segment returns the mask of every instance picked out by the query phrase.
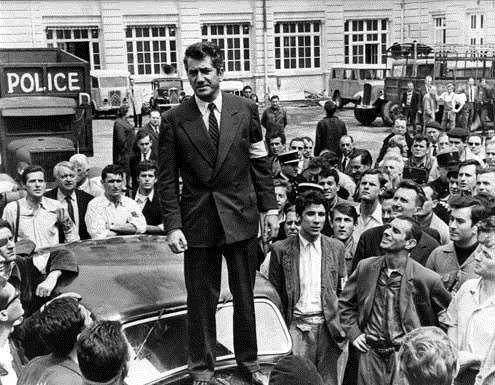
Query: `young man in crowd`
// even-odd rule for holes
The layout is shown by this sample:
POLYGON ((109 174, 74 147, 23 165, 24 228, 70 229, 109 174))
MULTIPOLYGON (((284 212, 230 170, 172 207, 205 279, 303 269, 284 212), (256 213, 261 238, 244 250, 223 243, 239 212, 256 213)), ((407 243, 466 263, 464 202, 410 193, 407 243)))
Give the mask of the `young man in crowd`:
POLYGON ((430 181, 435 180, 438 176, 438 166, 436 157, 429 155, 429 143, 428 139, 424 136, 419 135, 414 137, 411 150, 411 155, 405 163, 404 167, 412 167, 421 168, 427 170, 427 180, 430 181))
POLYGON ((263 113, 261 119, 261 124, 265 129, 265 140, 268 145, 268 138, 276 132, 280 133, 285 134, 285 128, 287 125, 287 114, 285 110, 280 106, 280 98, 276 95, 272 95, 270 98, 271 107, 266 108, 263 113))
POLYGON ((313 140, 309 137, 305 136, 306 137, 302 137, 304 145, 303 156, 303 167, 302 171, 303 171, 308 167, 309 163, 313 157, 313 150, 314 144, 313 140))
POLYGON ((449 228, 446 223, 435 214, 434 209, 438 202, 438 196, 431 186, 427 185, 422 187, 426 198, 424 203, 422 209, 418 211, 414 217, 420 225, 423 231, 427 229, 435 229, 439 234, 440 239, 439 240, 440 244, 444 245, 449 242, 449 228))
POLYGON ((355 230, 358 219, 358 215, 355 207, 345 203, 341 203, 336 205, 333 211, 328 214, 331 216, 331 221, 333 232, 332 238, 337 239, 343 243, 345 247, 345 257, 346 271, 352 271, 352 262, 357 244, 357 240, 355 234, 355 230))
POLYGON ((332 101, 330 100, 325 103, 324 108, 326 113, 326 117, 319 121, 316 128, 314 152, 315 156, 319 156, 322 151, 326 149, 337 154, 339 153, 339 143, 342 136, 347 135, 347 130, 344 122, 334 115, 338 106, 332 101))
POLYGON ((392 207, 394 198, 394 191, 389 189, 387 189, 382 193, 380 197, 381 201, 382 215, 382 221, 384 225, 390 224, 390 223, 393 219, 392 211, 392 207))
POLYGON ((144 233, 146 230, 146 221, 137 202, 123 195, 124 182, 124 171, 119 165, 108 165, 102 171, 102 181, 105 191, 103 196, 95 198, 89 203, 85 219, 87 228, 91 238, 99 239, 117 235, 124 235, 144 233))
POLYGON ((64 385, 69 384, 73 385, 84 384, 77 360, 76 345, 78 336, 84 329, 92 324, 90 312, 73 297, 64 297, 55 299, 45 305, 37 315, 36 330, 51 354, 34 358, 24 368, 18 383, 25 385, 64 385))
POLYGON ((476 185, 476 194, 480 193, 485 192, 495 197, 495 167, 488 167, 486 168, 477 170, 476 185))
POLYGON ((269 151, 271 155, 271 163, 272 167, 271 168, 272 176, 276 176, 281 170, 280 162, 278 157, 281 153, 285 152, 286 138, 284 134, 280 133, 274 133, 268 138, 269 144, 269 151))
POLYGON ((138 184, 137 190, 134 199, 137 202, 146 221, 146 233, 163 235, 163 223, 161 213, 161 209, 158 195, 155 190, 155 186, 157 179, 157 165, 155 161, 146 160, 142 162, 138 163, 136 171, 138 184))
POLYGON ((152 142, 151 137, 148 131, 141 130, 137 133, 134 147, 134 151, 130 157, 129 163, 131 179, 132 183, 132 189, 134 193, 137 189, 138 185, 137 174, 137 166, 140 162, 148 160, 156 161, 157 159, 155 154, 152 149, 152 142))
POLYGON ((479 167, 479 163, 476 160, 473 159, 464 161, 459 164, 458 179, 460 194, 464 196, 472 196, 475 192, 477 180, 477 168, 479 167))
POLYGON ((321 234, 326 215, 325 199, 320 192, 309 191, 297 197, 296 212, 301 221, 299 235, 274 244, 270 261, 269 278, 281 297, 286 321, 290 331, 293 343, 293 353, 310 359, 316 366, 326 385, 338 385, 345 366, 346 355, 343 351, 346 344, 345 338, 338 319, 338 297, 346 275, 344 259, 344 245, 321 234))
MULTIPOLYGON (((56 180, 57 187, 45 193, 46 197, 56 200, 64 207, 70 218, 75 225, 75 231, 77 236, 82 240, 91 238, 88 233, 84 218, 86 213, 88 204, 94 197, 82 190, 76 188, 76 171, 74 165, 70 162, 65 161, 57 163, 53 170, 53 174, 56 180)), ((59 233, 60 243, 64 243, 65 239, 63 233, 59 233)))
POLYGON ((150 113, 150 119, 148 123, 143 127, 142 131, 147 132, 151 140, 151 149, 153 153, 153 157, 152 159, 156 160, 158 156, 158 141, 160 129, 161 119, 161 115, 160 111, 156 110, 152 110, 150 113))
POLYGON ((379 170, 373 169, 365 171, 362 176, 359 187, 359 195, 360 203, 357 207, 358 216, 357 223, 354 233, 355 240, 358 241, 361 234, 368 229, 382 225, 382 209, 379 201, 380 195, 383 192, 386 181, 379 170))
POLYGON ((474 198, 466 196, 461 196, 451 200, 449 203, 451 210, 449 224, 449 231, 450 243, 441 246, 433 250, 426 264, 427 267, 441 275, 445 286, 450 292, 456 292, 466 280, 475 277, 474 269, 475 263, 475 251, 478 246, 477 226, 477 222, 489 216, 489 211, 484 207, 474 198))
POLYGON ((441 278, 435 273, 422 266, 410 257, 411 251, 417 246, 422 234, 420 227, 411 217, 400 215, 395 218, 383 233, 380 244, 383 254, 361 261, 346 283, 339 301, 339 306, 341 323, 349 340, 359 352, 358 385, 374 385, 378 383, 394 384, 399 382, 399 372, 397 352, 407 333, 421 326, 438 326, 440 316, 449 304, 451 297, 442 285, 441 278), (416 293, 423 293, 419 297, 416 293))
POLYGON ((448 308, 447 315, 445 322, 448 326, 448 335, 457 347, 459 352, 460 371, 455 382, 459 384, 474 384, 475 378, 481 365, 487 356, 490 341, 495 339, 495 328, 492 327, 495 313, 495 217, 491 216, 477 223, 478 237, 479 246, 474 253, 474 275, 461 286, 448 308))

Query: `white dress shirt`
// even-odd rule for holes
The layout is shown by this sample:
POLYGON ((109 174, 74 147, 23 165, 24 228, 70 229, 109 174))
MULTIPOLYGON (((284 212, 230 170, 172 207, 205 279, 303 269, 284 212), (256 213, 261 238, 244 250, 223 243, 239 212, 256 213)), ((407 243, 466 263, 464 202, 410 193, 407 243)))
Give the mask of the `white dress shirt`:
POLYGON ((299 267, 300 297, 295 307, 295 315, 315 315, 322 312, 321 297, 321 260, 322 256, 321 247, 321 236, 311 243, 299 234, 299 254, 300 252, 299 267))
POLYGON ((148 200, 151 202, 153 200, 154 196, 154 189, 151 191, 149 195, 145 195, 141 194, 139 188, 137 191, 134 199, 140 207, 142 211, 148 200))

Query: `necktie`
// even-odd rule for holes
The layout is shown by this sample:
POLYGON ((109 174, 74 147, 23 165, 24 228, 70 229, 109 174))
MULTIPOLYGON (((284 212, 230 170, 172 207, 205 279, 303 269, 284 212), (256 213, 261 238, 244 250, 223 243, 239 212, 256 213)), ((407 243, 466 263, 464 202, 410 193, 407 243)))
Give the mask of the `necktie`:
POLYGON ((342 163, 342 172, 344 172, 347 164, 348 159, 347 156, 344 156, 342 163))
POLYGON ((210 109, 209 120, 209 135, 212 143, 216 150, 217 148, 218 150, 219 136, 219 129, 217 120, 215 116, 214 109, 215 111, 215 104, 211 102, 208 106, 209 111, 210 109))
POLYGON ((437 155, 437 146, 435 143, 433 146, 433 150, 432 155, 435 156, 437 155))
POLYGON ((72 199, 71 196, 68 196, 64 199, 67 201, 68 209, 68 213, 73 223, 75 223, 74 214, 74 208, 72 203, 72 199))

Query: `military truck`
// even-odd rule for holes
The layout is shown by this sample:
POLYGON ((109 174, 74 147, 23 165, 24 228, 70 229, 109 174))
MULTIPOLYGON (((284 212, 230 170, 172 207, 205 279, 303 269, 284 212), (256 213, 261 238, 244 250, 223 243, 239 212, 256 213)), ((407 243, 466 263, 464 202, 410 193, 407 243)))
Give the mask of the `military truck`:
POLYGON ((15 178, 17 174, 17 165, 21 162, 41 165, 46 169, 48 181, 53 179, 52 171, 55 164, 68 159, 75 153, 83 153, 89 156, 93 156, 93 145, 90 90, 89 63, 65 51, 55 48, 39 48, 23 49, 0 49, 0 172, 8 173, 15 178))

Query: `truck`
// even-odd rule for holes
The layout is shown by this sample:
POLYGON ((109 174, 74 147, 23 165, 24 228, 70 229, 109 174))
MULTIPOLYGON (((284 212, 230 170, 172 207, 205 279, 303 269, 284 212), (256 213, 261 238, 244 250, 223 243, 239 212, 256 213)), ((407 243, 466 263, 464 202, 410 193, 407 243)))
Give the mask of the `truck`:
POLYGON ((183 97, 183 80, 177 77, 161 77, 152 80, 151 84, 152 92, 149 102, 150 108, 163 112, 179 104, 183 97))
POLYGON ((129 72, 122 70, 93 70, 90 72, 91 80, 92 112, 94 117, 97 118, 103 115, 115 115, 118 111, 121 105, 128 104, 127 96, 127 92, 129 85, 129 72))
POLYGON ((0 49, 0 172, 7 173, 17 179, 18 165, 22 163, 40 165, 46 169, 47 181, 53 180, 53 166, 59 162, 67 160, 75 153, 82 153, 88 156, 93 156, 93 142, 90 87, 90 67, 88 62, 58 48, 23 48, 19 49, 0 49))

